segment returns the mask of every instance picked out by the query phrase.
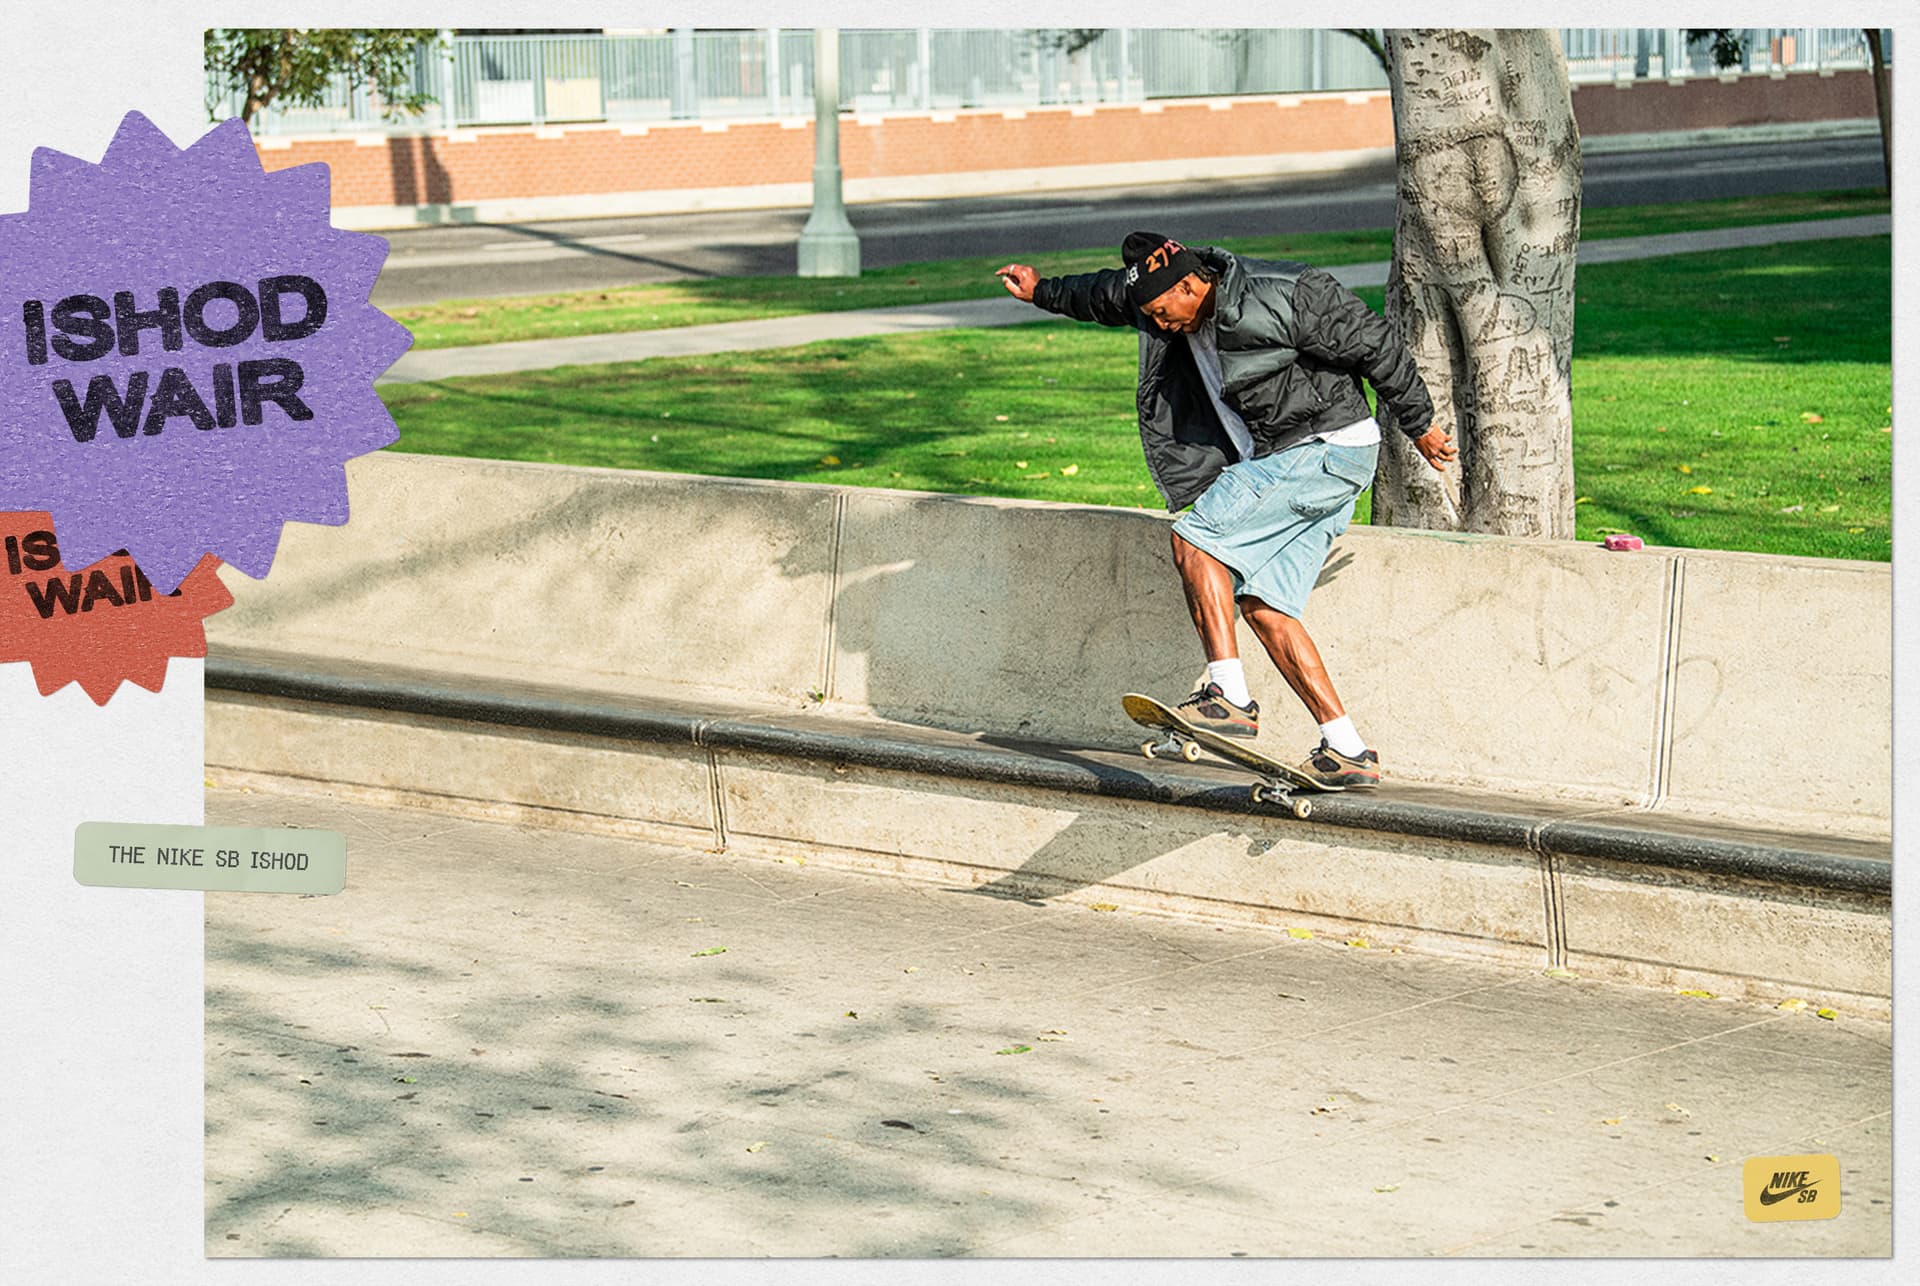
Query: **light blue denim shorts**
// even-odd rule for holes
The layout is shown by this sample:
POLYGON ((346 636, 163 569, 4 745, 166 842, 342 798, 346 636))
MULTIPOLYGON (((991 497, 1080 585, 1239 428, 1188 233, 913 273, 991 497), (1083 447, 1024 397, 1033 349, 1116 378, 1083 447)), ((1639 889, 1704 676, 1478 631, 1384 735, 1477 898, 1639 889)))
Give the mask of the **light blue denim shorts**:
POLYGON ((1235 597, 1253 596, 1299 620, 1335 538, 1348 528, 1358 495, 1372 483, 1379 446, 1349 447, 1315 440, 1267 456, 1230 465, 1174 525, 1175 533, 1227 566, 1233 572, 1235 597))

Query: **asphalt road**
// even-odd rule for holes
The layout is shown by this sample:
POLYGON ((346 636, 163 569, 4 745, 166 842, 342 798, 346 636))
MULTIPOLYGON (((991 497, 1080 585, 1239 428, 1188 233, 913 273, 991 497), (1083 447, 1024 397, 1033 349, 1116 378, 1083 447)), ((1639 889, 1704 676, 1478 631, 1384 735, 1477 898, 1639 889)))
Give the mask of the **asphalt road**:
MULTIPOLYGON (((1394 180, 1391 164, 1361 170, 1177 186, 1092 189, 995 197, 862 204, 850 208, 867 268, 966 256, 1043 257, 1047 252, 1118 243, 1134 228, 1147 227, 1198 242, 1240 236, 1385 227, 1393 222, 1394 180)), ((433 228, 388 233, 392 251, 372 296, 377 305, 396 307, 447 299, 564 291, 711 276, 792 274, 805 209, 785 209, 433 228)), ((1769 145, 1601 155, 1587 158, 1583 186, 1587 208, 1877 186, 1884 180, 1879 140, 1869 137, 1769 145)))

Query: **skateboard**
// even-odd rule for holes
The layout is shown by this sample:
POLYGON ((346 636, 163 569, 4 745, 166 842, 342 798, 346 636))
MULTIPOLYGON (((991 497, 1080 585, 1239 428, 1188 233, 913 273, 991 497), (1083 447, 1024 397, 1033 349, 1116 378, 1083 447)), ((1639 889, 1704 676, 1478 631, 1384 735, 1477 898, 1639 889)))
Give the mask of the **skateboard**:
POLYGON ((1251 787, 1251 798, 1256 804, 1270 802, 1282 804, 1298 819, 1304 820, 1312 815, 1312 801, 1295 795, 1295 791, 1318 792, 1330 789, 1236 740, 1187 723, 1175 711, 1152 698, 1139 694, 1125 694, 1122 705, 1129 718, 1139 725, 1165 734, 1161 740, 1140 743, 1141 753, 1151 759, 1165 752, 1178 754, 1187 762, 1197 762, 1203 748, 1257 774, 1261 779, 1251 787))

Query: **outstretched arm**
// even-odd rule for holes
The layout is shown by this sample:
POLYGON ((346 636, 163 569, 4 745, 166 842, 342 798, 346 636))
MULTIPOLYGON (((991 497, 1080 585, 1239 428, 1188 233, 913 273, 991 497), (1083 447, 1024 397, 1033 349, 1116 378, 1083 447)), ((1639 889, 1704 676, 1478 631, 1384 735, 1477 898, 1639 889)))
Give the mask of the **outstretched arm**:
POLYGON ((1294 294, 1295 316, 1299 323, 1298 350, 1363 376, 1373 387, 1397 425, 1436 471, 1457 457, 1457 448, 1442 428, 1432 427, 1433 411, 1431 399, 1410 352, 1385 319, 1326 272, 1315 269, 1301 275, 1294 294))
POLYGON ((1124 272, 1112 269, 1065 277, 1041 278, 1034 268, 1023 264, 1009 264, 995 271, 1009 293, 1046 311, 1108 326, 1145 328, 1145 318, 1126 297, 1124 272))

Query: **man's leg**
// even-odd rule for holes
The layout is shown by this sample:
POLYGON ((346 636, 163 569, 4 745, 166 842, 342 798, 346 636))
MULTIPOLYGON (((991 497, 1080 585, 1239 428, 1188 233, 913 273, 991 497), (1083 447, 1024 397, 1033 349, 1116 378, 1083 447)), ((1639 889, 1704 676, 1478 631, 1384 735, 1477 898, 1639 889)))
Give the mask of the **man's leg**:
POLYGON ((1378 785, 1380 764, 1376 753, 1367 749, 1348 718, 1314 642, 1300 620, 1251 595, 1238 600, 1244 614, 1283 677, 1320 727, 1324 744, 1296 768, 1330 786, 1346 788, 1378 785))
POLYGON ((1234 589, 1232 573, 1223 563, 1188 542, 1176 532, 1172 536, 1173 558, 1182 580, 1191 616, 1210 662, 1239 658, 1234 621, 1234 589))
POLYGON ((1177 708, 1190 722, 1224 734, 1251 738, 1258 733, 1258 706, 1248 690, 1237 647, 1233 572, 1225 565, 1175 532, 1172 536, 1173 558, 1181 577, 1192 619, 1208 659, 1208 681, 1177 708))
POLYGON ((1238 600, 1246 618, 1281 674, 1318 724, 1324 725, 1344 716, 1345 711, 1315 644, 1301 621, 1272 607, 1257 597, 1247 596, 1238 600))

